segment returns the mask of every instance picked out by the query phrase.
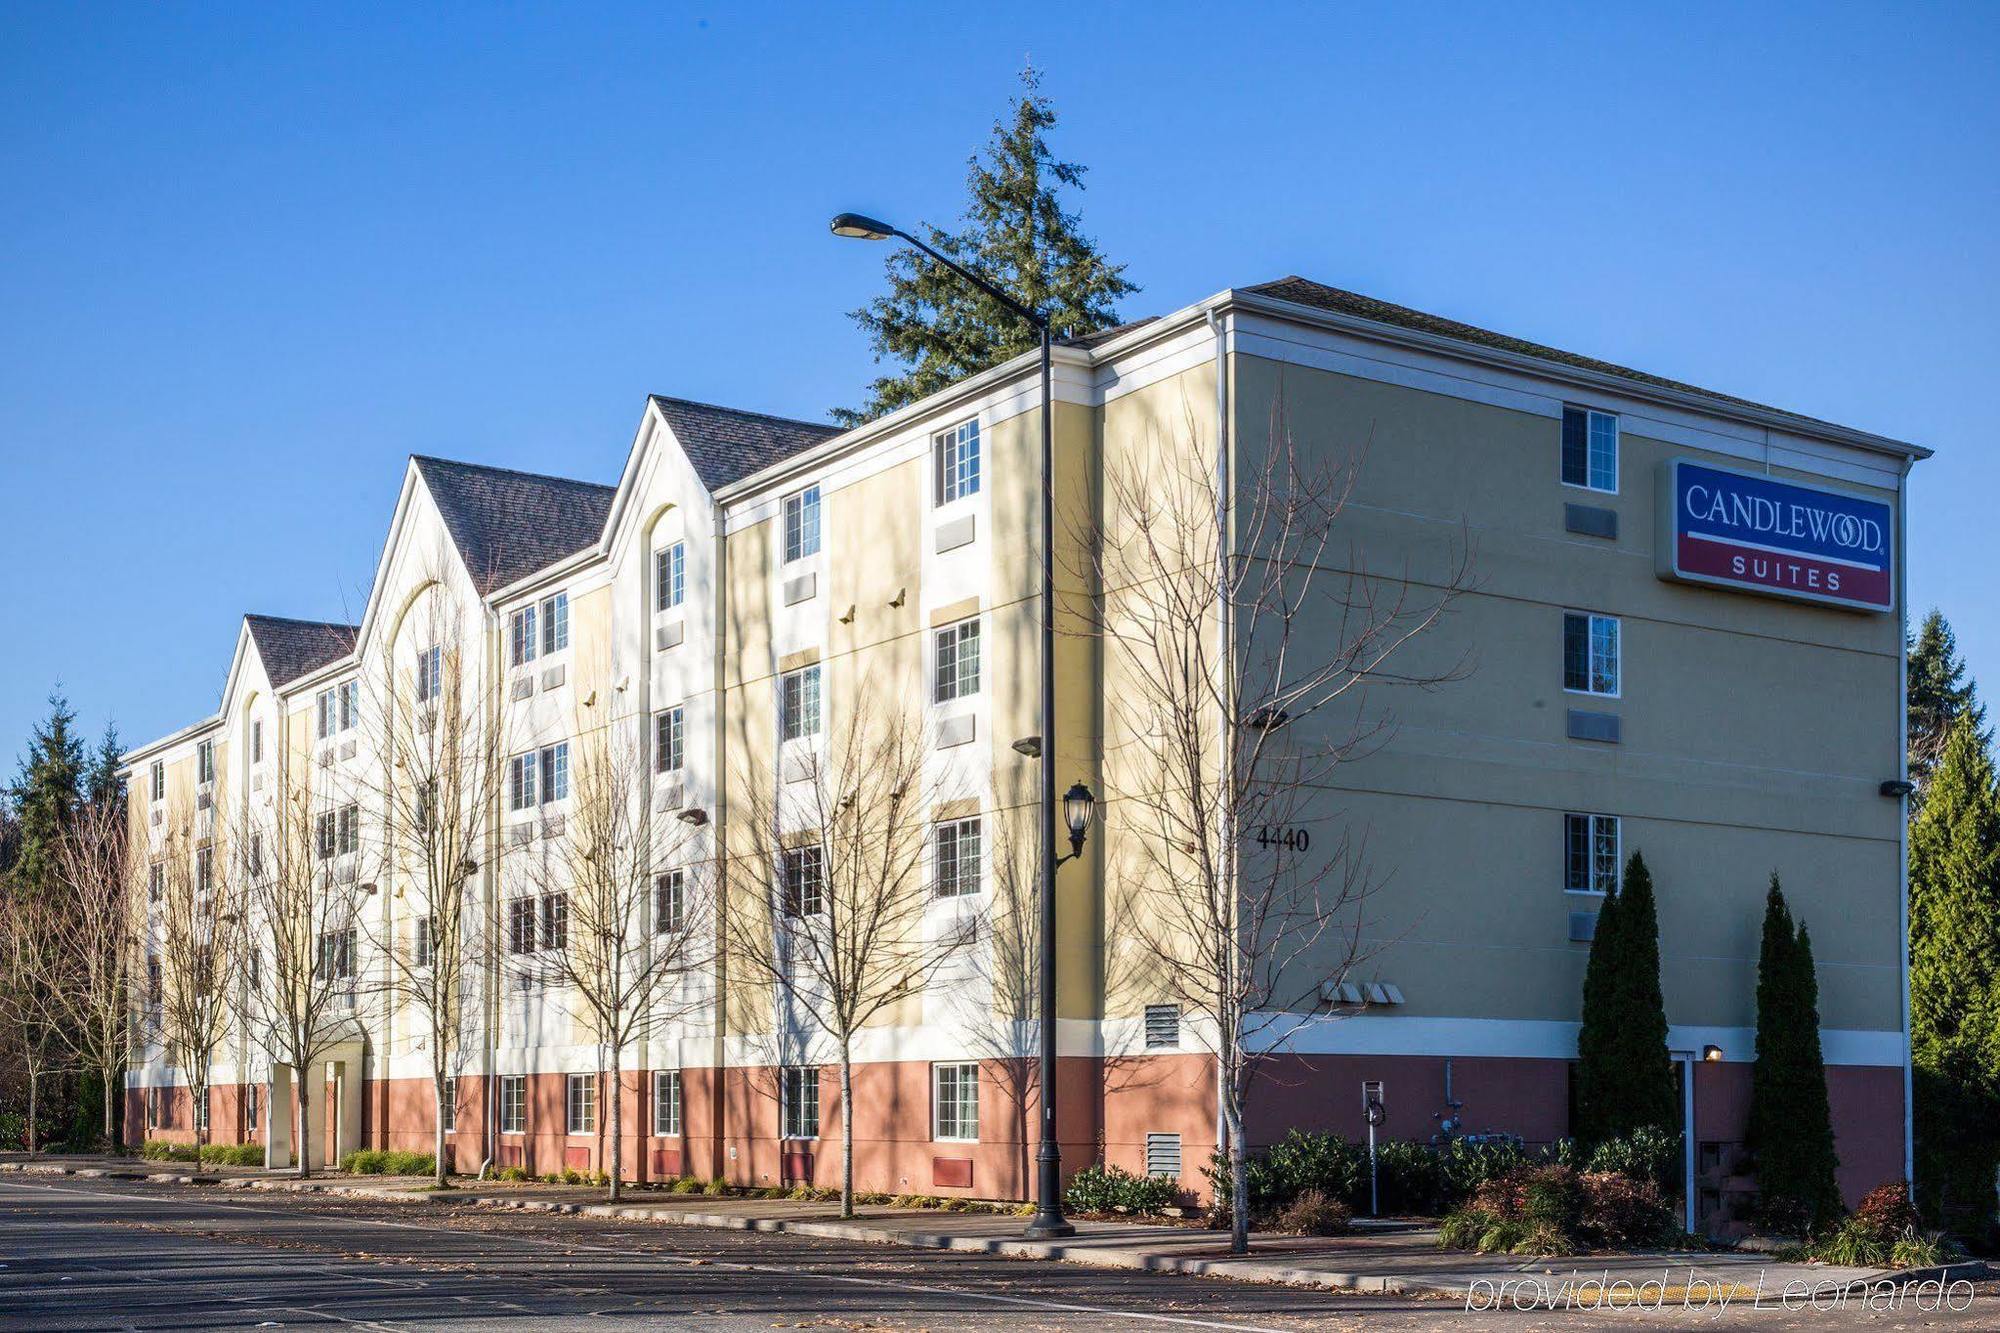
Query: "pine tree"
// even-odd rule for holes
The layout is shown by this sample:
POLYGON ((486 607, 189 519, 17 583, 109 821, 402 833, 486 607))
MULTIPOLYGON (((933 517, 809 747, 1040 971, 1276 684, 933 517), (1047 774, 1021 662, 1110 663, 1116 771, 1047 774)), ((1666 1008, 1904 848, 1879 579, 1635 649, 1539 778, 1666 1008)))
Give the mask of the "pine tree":
POLYGON ((1911 1034, 1914 1071, 1918 1192, 1920 1203, 1943 1221, 1994 1212, 1994 1167, 2000 1163, 2000 788, 1975 716, 1967 710, 1949 727, 1923 804, 1912 820, 1909 841, 1911 1034))
POLYGON ((1606 896, 1586 971, 1577 1078, 1577 1138, 1587 1146, 1647 1128, 1676 1133, 1679 1117, 1661 988, 1657 911, 1650 873, 1641 855, 1635 852, 1627 863, 1623 886, 1615 896, 1606 896))
MULTIPOLYGON (((968 177, 969 202, 959 232, 925 225, 921 234, 939 252, 985 276, 1033 308, 1046 312, 1057 337, 1077 337, 1116 326, 1115 301, 1138 290, 1080 229, 1079 215, 1064 208, 1058 191, 1083 188, 1084 166, 1056 159, 1045 138, 1057 122, 1056 109, 1040 90, 1040 74, 1030 67, 1022 72, 1023 91, 1012 101, 1008 118, 997 122, 984 155, 971 159, 968 177)), ((844 425, 861 424, 1037 346, 1040 335, 1012 313, 915 250, 901 247, 885 261, 890 291, 852 315, 867 332, 876 360, 901 363, 901 371, 875 379, 862 410, 836 409, 832 416, 844 425)))
POLYGON ((119 773, 122 757, 122 748, 115 724, 108 722, 84 778, 84 799, 93 806, 122 806, 125 794, 123 781, 119 773))
POLYGON ((49 696, 50 716, 34 728, 11 795, 18 822, 19 845, 10 876, 14 891, 35 894, 55 892, 57 847, 73 827, 83 794, 82 787, 86 764, 85 746, 75 727, 76 715, 60 691, 49 696))
POLYGON ((1760 1211, 1768 1222, 1785 1229, 1806 1231, 1821 1229, 1839 1217, 1842 1205, 1836 1179, 1837 1164, 1819 1025, 1816 972, 1808 929, 1793 919, 1775 873, 1768 888, 1759 966, 1757 1031, 1747 1143, 1756 1160, 1760 1211))
POLYGON ((1982 745, 1989 743, 1992 735, 1985 727, 1985 708, 1977 699, 1975 682, 1967 678, 1967 666, 1958 653, 1954 631, 1938 609, 1930 609, 1909 644, 1907 679, 1908 746, 1910 777, 1923 791, 1943 751, 1953 723, 1961 717, 1968 718, 1982 745))

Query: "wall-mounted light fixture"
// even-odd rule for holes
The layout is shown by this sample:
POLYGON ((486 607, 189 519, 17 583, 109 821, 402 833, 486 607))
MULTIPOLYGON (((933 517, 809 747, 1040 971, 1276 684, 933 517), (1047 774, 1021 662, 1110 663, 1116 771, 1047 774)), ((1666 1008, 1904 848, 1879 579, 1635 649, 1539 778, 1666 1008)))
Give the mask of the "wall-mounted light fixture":
POLYGON ((1884 797, 1892 799, 1901 799, 1914 793, 1916 787, 1914 783, 1906 779, 1890 779, 1882 782, 1879 787, 1880 794, 1884 797))

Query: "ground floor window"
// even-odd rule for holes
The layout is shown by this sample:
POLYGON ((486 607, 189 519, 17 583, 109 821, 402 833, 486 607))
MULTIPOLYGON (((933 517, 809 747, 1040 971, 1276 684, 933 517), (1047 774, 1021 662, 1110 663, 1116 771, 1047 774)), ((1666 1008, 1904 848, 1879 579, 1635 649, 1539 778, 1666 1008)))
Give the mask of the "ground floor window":
POLYGON ((205 1132, 209 1127, 209 1115, 210 1089, 204 1086, 193 1099, 195 1128, 205 1132))
POLYGON ((978 1066, 976 1062, 933 1065, 933 1138, 941 1140, 976 1141, 978 1137, 978 1066))
POLYGON ((146 1123, 149 1128, 159 1127, 161 1123, 161 1101, 160 1090, 156 1087, 145 1089, 145 1115, 146 1123))
POLYGON ((261 1086, 252 1083, 244 1089, 243 1128, 246 1133, 255 1133, 259 1128, 261 1086))
POLYGON ((574 1135, 594 1133, 596 1126, 596 1076, 589 1074, 571 1074, 567 1081, 567 1133, 574 1135))
POLYGON ((525 1075, 502 1075, 499 1080, 499 1128, 502 1133, 524 1133, 526 1129, 526 1101, 525 1075))
POLYGON ((682 1087, 680 1071, 654 1071, 654 1094, 653 1133, 657 1136, 679 1136, 682 1132, 682 1087))
POLYGON ((449 1077, 445 1082, 443 1095, 439 1108, 440 1128, 447 1133, 455 1132, 456 1124, 457 1105, 459 1097, 459 1079, 449 1077))
POLYGON ((804 1139, 817 1138, 819 1133, 819 1069, 815 1067, 793 1067, 782 1070, 780 1095, 782 1127, 782 1137, 790 1139, 804 1139))

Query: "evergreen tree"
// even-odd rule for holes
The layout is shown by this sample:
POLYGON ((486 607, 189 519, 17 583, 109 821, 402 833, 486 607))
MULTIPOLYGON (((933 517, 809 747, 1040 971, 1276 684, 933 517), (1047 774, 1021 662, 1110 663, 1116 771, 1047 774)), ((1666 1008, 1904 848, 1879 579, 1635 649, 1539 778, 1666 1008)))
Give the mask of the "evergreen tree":
POLYGON ((60 691, 49 696, 50 716, 34 728, 11 795, 18 822, 19 845, 10 876, 14 891, 33 894, 55 892, 57 848, 73 827, 82 796, 87 753, 75 726, 76 715, 60 691))
POLYGON ((1818 1230, 1838 1219, 1843 1209, 1836 1179, 1837 1166, 1819 1025, 1816 972, 1808 929, 1793 920, 1775 873, 1768 889, 1759 967, 1756 1051, 1747 1142, 1756 1159, 1760 1211, 1771 1224, 1792 1230, 1818 1230))
POLYGON ((1616 895, 1608 895, 1600 915, 1585 978, 1576 1090, 1577 1116, 1576 1137, 1588 1147, 1648 1127, 1675 1134, 1679 1116, 1661 987, 1657 909, 1649 871, 1641 855, 1635 852, 1626 865, 1623 886, 1616 895))
POLYGON ((119 772, 122 755, 122 748, 115 724, 109 722, 92 757, 84 781, 84 799, 94 806, 108 805, 121 808, 124 801, 124 784, 119 772))
MULTIPOLYGON (((969 202, 959 232, 926 225, 921 232, 933 248, 986 277, 1029 306, 1046 313, 1057 337, 1077 337, 1116 326, 1115 301, 1139 289, 1123 276, 1124 266, 1109 264, 1081 229, 1078 214, 1065 209, 1058 191, 1083 188, 1084 167, 1056 159, 1045 138, 1058 121, 1055 107, 1040 91, 1040 74, 1031 67, 1022 72, 1023 91, 1011 104, 1008 118, 996 123, 985 153, 971 160, 968 177, 969 202)), ((900 363, 901 371, 875 379, 862 410, 836 409, 832 416, 844 425, 855 425, 898 408, 1036 346, 1040 335, 1015 315, 916 250, 900 247, 885 261, 889 291, 852 315, 867 332, 876 360, 900 363)))
POLYGON ((1909 643, 1907 681, 1908 754, 1911 778, 1922 792, 1942 754, 1953 723, 1962 717, 1968 719, 1983 746, 1991 740, 1985 725, 1985 708, 1977 699, 1975 682, 1967 678, 1967 667, 1958 652, 1954 632, 1938 608, 1929 611, 1909 643))
POLYGON ((2000 1164, 2000 788, 1975 715, 1967 710, 1950 725, 1922 805, 1912 820, 1909 840, 1911 1037, 1916 1093, 1917 1185, 1920 1202, 1934 1217, 1958 1223, 1993 1214, 1995 1166, 2000 1164))

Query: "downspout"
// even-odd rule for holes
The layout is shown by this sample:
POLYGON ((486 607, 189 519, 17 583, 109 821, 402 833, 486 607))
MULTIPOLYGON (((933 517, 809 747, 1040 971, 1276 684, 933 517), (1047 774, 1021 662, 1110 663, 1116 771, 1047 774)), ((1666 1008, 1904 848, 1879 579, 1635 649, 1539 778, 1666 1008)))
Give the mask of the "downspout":
MULTIPOLYGON (((477 1177, 484 1181, 493 1167, 498 1144, 497 1044, 501 1000, 497 978, 499 965, 498 858, 500 842, 498 808, 504 783, 494 782, 487 823, 486 852, 483 863, 486 963, 482 983, 485 990, 482 1046, 484 1119, 484 1154, 477 1177)), ((483 696, 487 700, 489 733, 498 740, 501 708, 500 687, 495 668, 500 647, 498 615, 482 598, 482 611, 485 624, 485 650, 482 654, 483 696)), ((497 756, 497 761, 504 762, 507 756, 497 756)))
MULTIPOLYGON (((1217 626, 1221 670, 1225 673, 1223 698, 1229 698, 1228 676, 1233 674, 1233 616, 1228 590, 1229 558, 1233 548, 1231 490, 1232 479, 1226 322, 1221 310, 1207 311, 1207 320, 1214 337, 1214 357, 1216 429, 1216 515, 1218 591, 1217 626)), ((1216 1070, 1215 1136, 1217 1153, 1226 1159, 1228 1151, 1225 1109, 1225 1068, 1218 1048, 1216 1070)), ((1219 732, 1220 792, 1233 791, 1233 762, 1231 724, 1226 712, 1218 721, 1219 732)), ((1222 850, 1229 868, 1232 924, 1235 918, 1234 832, 1225 813, 1222 850)), ((1233 989, 1233 977, 1222 978, 1225 991, 1233 989)), ((1225 958, 1234 959, 1233 946, 1225 958)))
MULTIPOLYGON (((711 1045, 711 1116, 712 1120, 711 1179, 723 1178, 726 1174, 727 1130, 726 1122, 727 962, 725 919, 727 845, 724 831, 727 826, 726 628, 729 591, 725 513, 721 501, 711 498, 714 551, 714 591, 711 597, 713 670, 712 687, 714 816, 711 822, 714 909, 716 940, 713 969, 714 1011, 711 1045)), ((689 1170, 687 1128, 683 1122, 683 1173, 689 1170)))
POLYGON ((1907 480, 1915 460, 1906 457, 1897 482, 1896 551, 1899 687, 1897 694, 1896 734, 1899 758, 1898 777, 1904 793, 1899 799, 1898 856, 1900 889, 1898 898, 1900 999, 1902 1029, 1903 1157, 1905 1187, 1914 1187, 1914 1122, 1911 1030, 1909 871, 1908 867, 1910 798, 1908 792, 1909 769, 1907 739, 1908 660, 1907 553, 1907 480))

